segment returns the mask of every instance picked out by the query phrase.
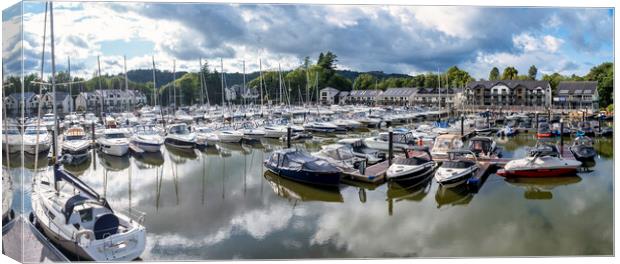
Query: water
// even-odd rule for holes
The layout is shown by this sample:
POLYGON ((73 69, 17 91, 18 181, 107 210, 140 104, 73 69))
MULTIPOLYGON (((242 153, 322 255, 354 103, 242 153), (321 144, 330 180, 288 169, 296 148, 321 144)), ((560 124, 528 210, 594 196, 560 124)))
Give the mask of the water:
MULTIPOLYGON (((273 140, 259 146, 226 144, 204 151, 174 151, 164 147, 161 155, 151 155, 145 158, 117 158, 101 155, 78 168, 68 168, 101 194, 105 194, 114 208, 132 208, 146 213, 147 243, 142 260, 261 259, 318 258, 494 256, 599 255, 611 255, 613 243, 613 140, 596 138, 595 145, 599 153, 592 171, 565 178, 527 182, 508 182, 502 177, 490 175, 477 194, 463 189, 442 189, 432 179, 407 189, 384 185, 374 187, 363 184, 343 185, 337 190, 318 189, 264 173, 262 162, 271 150, 283 147, 282 143, 273 140)), ((506 157, 522 157, 535 142, 531 134, 520 136, 500 144, 506 157)), ((27 163, 22 185, 17 186, 25 191, 24 211, 29 212, 29 191, 33 165, 27 163)), ((316 150, 320 145, 305 143, 296 146, 316 150)), ((18 191, 14 200, 15 209, 21 204, 18 191)), ((19 182, 19 169, 13 168, 12 172, 19 182)))

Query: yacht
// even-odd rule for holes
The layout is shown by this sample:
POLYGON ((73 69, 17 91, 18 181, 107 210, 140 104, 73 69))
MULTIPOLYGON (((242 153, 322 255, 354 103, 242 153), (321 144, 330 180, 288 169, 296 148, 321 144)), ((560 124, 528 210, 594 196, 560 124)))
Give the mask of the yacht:
POLYGON ((106 199, 102 197, 87 185, 77 178, 57 165, 56 164, 53 173, 37 173, 32 186, 31 199, 34 220, 48 238, 62 249, 76 255, 82 260, 104 261, 109 262, 129 261, 139 258, 145 248, 146 240, 146 230, 142 223, 145 215, 132 208, 132 214, 125 214, 117 209, 112 209, 106 199))
POLYGON ((154 126, 141 125, 134 127, 134 132, 130 140, 131 143, 141 149, 147 152, 159 152, 161 149, 161 147, 164 143, 164 139, 155 128, 154 126))
POLYGON ((220 142, 227 143, 238 143, 242 140, 244 136, 243 132, 232 129, 234 128, 228 127, 223 127, 216 131, 216 133, 219 138, 220 142))
POLYGON ((16 127, 8 127, 7 129, 3 129, 2 132, 2 149, 6 152, 11 153, 15 153, 20 152, 21 148, 22 136, 18 128, 16 127))
POLYGON ((189 130, 187 124, 184 123, 172 124, 168 129, 168 133, 165 137, 164 143, 168 145, 173 147, 182 148, 194 148, 196 144, 196 134, 189 130))
POLYGON ((213 128, 203 126, 201 127, 193 127, 193 130, 196 135, 196 143, 197 145, 207 147, 216 145, 215 144, 215 143, 220 141, 218 136, 213 128))
POLYGON ((61 152, 63 156, 63 162, 74 165, 80 164, 85 161, 90 157, 89 153, 90 146, 90 142, 86 136, 84 129, 79 126, 75 125, 68 129, 63 135, 63 141, 61 145, 61 152))
POLYGON ((123 156, 128 153, 129 143, 129 139, 126 135, 125 131, 117 128, 110 128, 103 130, 102 136, 97 139, 97 141, 102 152, 109 155, 116 156, 123 156))
MULTIPOLYGON (((416 145, 418 139, 414 136, 412 132, 408 131, 393 131, 393 151, 397 152, 404 151, 404 149, 410 148, 416 145)), ((364 145, 370 148, 385 151, 389 151, 389 132, 381 132, 378 136, 366 138, 363 141, 364 145)))
POLYGON ((30 126, 25 129, 24 134, 22 138, 23 148, 26 153, 31 154, 36 154, 38 149, 38 153, 46 152, 50 150, 51 142, 52 139, 48 132, 46 128, 42 126, 38 128, 34 126, 30 126))

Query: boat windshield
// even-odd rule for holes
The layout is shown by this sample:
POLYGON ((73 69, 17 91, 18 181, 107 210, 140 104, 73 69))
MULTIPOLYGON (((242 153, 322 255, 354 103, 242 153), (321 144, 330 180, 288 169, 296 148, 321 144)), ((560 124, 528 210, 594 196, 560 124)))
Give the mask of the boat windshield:
POLYGON ((459 169, 463 169, 468 168, 474 165, 475 163, 472 161, 464 160, 452 161, 444 161, 442 165, 443 168, 459 169))
POLYGON ((125 135, 122 133, 108 133, 110 134, 105 134, 105 137, 108 138, 125 138, 125 135))
POLYGON ((6 134, 11 135, 17 135, 21 133, 16 129, 11 129, 3 131, 5 135, 6 134))
POLYGON ((170 128, 170 133, 177 134, 188 134, 189 132, 189 131, 186 126, 174 126, 170 128))
POLYGON ((47 131, 45 130, 28 129, 27 129, 25 132, 26 135, 30 135, 43 134, 47 134, 47 131))
POLYGON ((79 135, 67 135, 69 136, 65 136, 65 140, 69 141, 72 140, 80 140, 84 138, 83 136, 79 135))

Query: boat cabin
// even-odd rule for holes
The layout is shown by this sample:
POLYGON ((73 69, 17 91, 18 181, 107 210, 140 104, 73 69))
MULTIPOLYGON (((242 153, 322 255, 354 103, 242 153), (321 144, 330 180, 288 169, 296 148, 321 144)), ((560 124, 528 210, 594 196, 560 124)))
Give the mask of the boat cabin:
POLYGON ((187 125, 183 123, 179 123, 181 124, 172 124, 168 130, 169 133, 174 134, 189 134, 190 132, 187 125))
POLYGON ((453 135, 448 134, 444 135, 441 135, 437 137, 433 146, 431 153, 433 155, 447 155, 448 151, 455 149, 461 148, 463 145, 463 143, 458 135, 453 135))
POLYGON ((70 224, 79 230, 88 230, 92 231, 96 240, 103 239, 118 233, 120 226, 118 217, 114 215, 112 211, 99 202, 80 195, 78 194, 67 199, 62 212, 65 216, 66 224, 70 224))
POLYGON ((488 155, 495 152, 496 150, 496 144, 491 137, 475 137, 471 139, 470 140, 468 149, 474 153, 478 156, 481 154, 488 155))
MULTIPOLYGON (((396 130, 394 131, 393 132, 393 142, 396 143, 413 144, 417 139, 413 134, 413 133, 409 131, 396 130)), ((380 133, 378 138, 383 141, 389 141, 389 132, 384 132, 380 133)))

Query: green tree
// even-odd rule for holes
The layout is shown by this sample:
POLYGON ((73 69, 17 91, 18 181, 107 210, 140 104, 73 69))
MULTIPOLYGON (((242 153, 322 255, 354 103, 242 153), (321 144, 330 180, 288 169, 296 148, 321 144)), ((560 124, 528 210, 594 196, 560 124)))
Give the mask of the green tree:
POLYGON ((378 81, 376 77, 373 75, 366 73, 362 73, 364 74, 361 74, 354 80, 353 85, 353 89, 356 90, 373 89, 378 81))
POLYGON ((494 80, 498 80, 499 76, 499 69, 497 67, 493 67, 489 74, 489 80, 494 81, 494 80))
POLYGON ((511 66, 510 67, 506 67, 503 72, 502 77, 503 80, 513 80, 517 78, 518 74, 518 70, 515 68, 511 66))
POLYGON ((606 107, 613 102, 612 95, 614 86, 613 88, 614 67, 612 62, 606 62, 594 67, 593 67, 585 77, 586 80, 591 81, 598 81, 598 91, 600 100, 598 104, 602 107, 606 107))
POLYGON ((533 65, 529 68, 528 72, 528 76, 530 80, 535 80, 537 75, 537 69, 535 65, 533 65))

